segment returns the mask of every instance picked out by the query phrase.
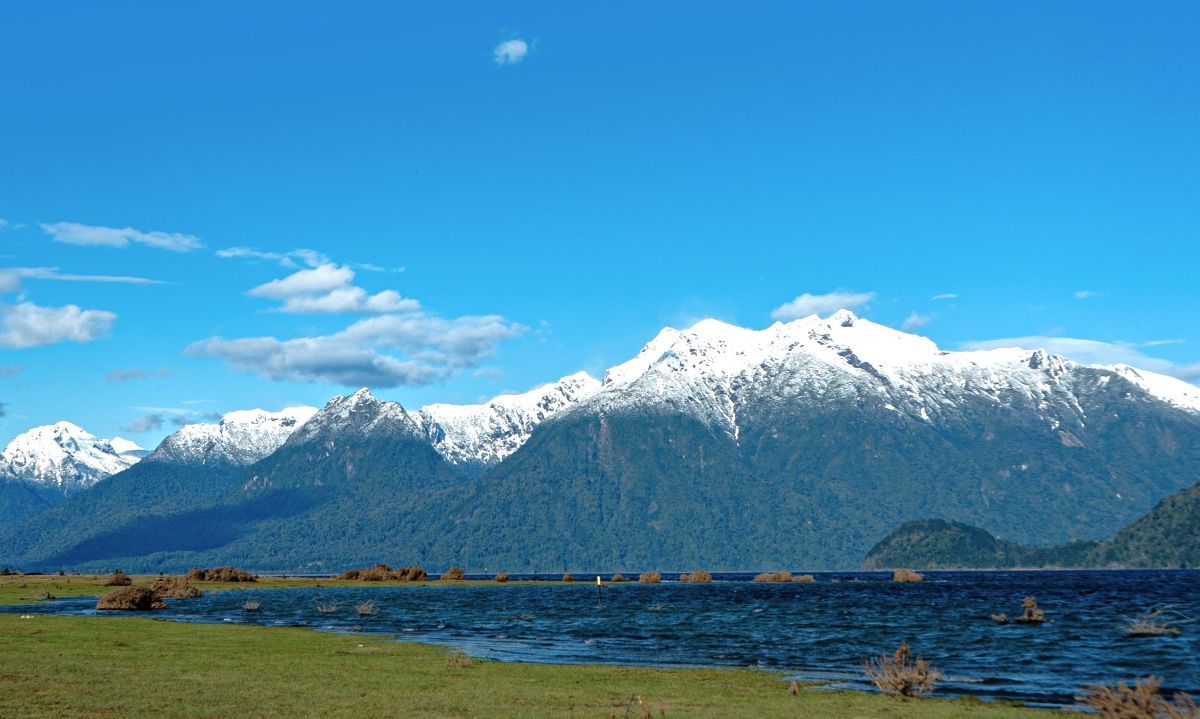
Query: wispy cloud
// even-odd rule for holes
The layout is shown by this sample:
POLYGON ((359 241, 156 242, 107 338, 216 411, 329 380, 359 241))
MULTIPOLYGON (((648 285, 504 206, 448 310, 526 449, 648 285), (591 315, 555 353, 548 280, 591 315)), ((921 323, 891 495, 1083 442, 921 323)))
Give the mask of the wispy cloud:
POLYGON ((856 292, 839 291, 823 294, 815 294, 805 293, 784 304, 772 311, 771 317, 776 320, 785 322, 815 314, 821 315, 830 313, 840 309, 852 309, 866 305, 872 301, 876 296, 875 292, 856 292))
POLYGON ((927 314, 921 314, 915 311, 910 313, 908 317, 903 322, 901 326, 902 330, 909 330, 919 328, 929 324, 932 320, 932 316, 927 314))
POLYGON ((930 299, 936 301, 941 301, 957 299, 960 296, 956 293, 943 293, 935 295, 930 299))
POLYGON ((57 222, 39 225, 45 233, 51 236, 54 241, 66 244, 123 248, 133 243, 178 252, 186 252, 198 249, 204 246, 198 238, 189 234, 157 231, 145 232, 130 227, 120 228, 86 225, 73 222, 57 222))
POLYGON ((1146 354, 1141 348, 1156 345, 1152 343, 1110 342, 1086 339, 1037 335, 968 342, 962 345, 963 349, 982 350, 1017 347, 1027 349, 1043 349, 1087 365, 1106 365, 1125 364, 1191 381, 1200 380, 1200 363, 1179 364, 1166 359, 1146 354))
POLYGON ((325 313, 392 313, 413 312, 420 309, 420 303, 416 300, 405 298, 393 290, 384 290, 370 296, 365 289, 352 284, 356 273, 348 267, 327 263, 308 269, 299 270, 289 276, 271 281, 253 288, 246 293, 251 296, 276 300, 282 303, 275 311, 298 314, 325 313))
POLYGON ((1073 293, 1073 295, 1076 299, 1083 300, 1094 298, 1099 296, 1103 293, 1091 290, 1080 290, 1073 293))
POLYGON ((529 46, 523 39, 515 38, 498 43, 493 50, 494 61, 500 66, 517 64, 525 58, 529 51, 529 46))
POLYGON ((11 268, 0 268, 0 292, 18 292, 24 279, 34 279, 73 282, 89 282, 135 284, 141 285, 166 284, 162 281, 133 276, 98 275, 63 273, 53 267, 15 267, 11 268))
POLYGON ((237 371, 248 372, 277 381, 322 382, 351 386, 366 385, 380 387, 427 384, 446 379, 459 369, 472 367, 493 354, 498 343, 521 334, 526 328, 496 315, 470 316, 447 319, 418 312, 401 315, 391 314, 363 319, 334 334, 281 340, 272 336, 238 339, 211 338, 194 343, 185 350, 188 355, 221 358, 237 371))
POLYGON ((132 420, 126 425, 121 430, 128 433, 138 434, 161 430, 163 423, 163 417, 155 414, 150 414, 137 417, 132 420))
POLYGON ((218 250, 215 254, 219 257, 225 258, 265 260, 275 262, 287 269, 298 269, 303 266, 311 268, 331 261, 325 254, 311 249, 297 249, 286 252, 261 251, 253 248, 243 247, 233 247, 218 250))
POLYGON ((127 369, 119 368, 106 373, 104 377, 107 382, 113 383, 117 383, 155 378, 165 378, 171 376, 171 371, 166 368, 160 368, 152 370, 145 370, 137 368, 131 368, 127 369))
POLYGON ((25 302, 15 305, 0 305, 0 347, 21 349, 67 342, 87 343, 106 335, 118 315, 104 310, 82 309, 74 304, 57 307, 40 306, 30 302, 25 302))

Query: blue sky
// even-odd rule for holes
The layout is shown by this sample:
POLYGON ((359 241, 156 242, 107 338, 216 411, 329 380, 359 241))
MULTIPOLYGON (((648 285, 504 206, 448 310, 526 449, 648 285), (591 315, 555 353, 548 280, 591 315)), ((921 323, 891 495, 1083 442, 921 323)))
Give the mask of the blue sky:
POLYGON ((1200 379, 1200 90, 1196 3, 988 2, 811 4, 491 3, 397 9, 394 4, 210 3, 194 6, 12 2, 0 6, 0 219, 0 440, 40 423, 68 418, 105 437, 120 433, 152 446, 180 416, 196 419, 237 408, 316 404, 365 382, 409 407, 433 401, 469 402, 585 369, 597 374, 632 355, 664 325, 684 326, 708 315, 755 328, 795 312, 842 303, 885 325, 911 327, 951 349, 995 342, 1047 345, 1086 361, 1126 361, 1191 379, 1200 379))

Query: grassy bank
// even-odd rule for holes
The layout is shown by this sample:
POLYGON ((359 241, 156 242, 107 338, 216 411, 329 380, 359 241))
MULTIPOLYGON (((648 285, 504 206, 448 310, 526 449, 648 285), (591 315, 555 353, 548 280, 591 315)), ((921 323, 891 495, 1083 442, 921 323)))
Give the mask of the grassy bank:
MULTIPOLYGON (((187 716, 328 717, 397 716, 408 717, 625 717, 631 697, 640 696, 656 717, 798 717, 1031 718, 1052 716, 1049 712, 962 700, 899 701, 865 693, 805 691, 792 697, 777 676, 753 670, 666 670, 595 665, 563 666, 470 661, 469 666, 456 666, 444 649, 356 635, 325 634, 303 629, 163 622, 143 617, 89 618, 0 614, 0 716, 63 717, 187 716)), ((642 716, 635 707, 627 716, 642 716)))

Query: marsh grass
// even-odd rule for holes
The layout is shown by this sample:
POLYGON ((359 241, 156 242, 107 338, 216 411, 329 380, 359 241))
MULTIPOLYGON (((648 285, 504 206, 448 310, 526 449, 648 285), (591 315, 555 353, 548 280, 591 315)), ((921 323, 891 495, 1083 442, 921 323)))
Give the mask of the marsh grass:
POLYGON ((337 613, 340 609, 340 605, 333 603, 327 603, 322 599, 317 599, 315 602, 315 608, 319 613, 328 614, 337 613))
POLYGON ((1131 686, 1121 681, 1114 686, 1093 685, 1085 688, 1085 694, 1077 699, 1084 707, 1092 710, 1105 719, 1200 719, 1200 708, 1188 694, 1176 693, 1171 701, 1160 694, 1160 680, 1156 677, 1136 679, 1131 686))
POLYGON ((355 611, 358 616, 375 616, 378 612, 378 608, 372 600, 368 600, 366 601, 355 605, 355 611))
POLYGON ((261 607, 261 602, 257 600, 248 600, 243 603, 243 610, 247 612, 256 612, 260 611, 261 607))
POLYGON ((466 653, 459 651, 451 651, 446 654, 445 661, 447 666, 459 669, 470 668, 473 664, 471 657, 466 653))
POLYGON ((1154 637, 1179 635, 1181 631, 1177 624, 1190 623, 1192 619, 1172 608, 1155 608, 1135 617, 1123 617, 1129 623, 1122 627, 1127 636, 1134 637, 1154 637))
POLYGON ((1045 623, 1045 614, 1038 604, 1037 600, 1031 596, 1026 596, 1022 603, 1022 614, 1015 619, 1016 623, 1035 625, 1045 623))

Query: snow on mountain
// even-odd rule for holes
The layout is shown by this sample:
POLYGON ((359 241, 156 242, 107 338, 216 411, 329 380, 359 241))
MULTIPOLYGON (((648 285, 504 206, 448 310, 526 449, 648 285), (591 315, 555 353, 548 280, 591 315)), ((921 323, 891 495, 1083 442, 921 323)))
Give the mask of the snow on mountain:
POLYGON ((199 423, 184 426, 163 440, 147 460, 193 464, 226 464, 249 465, 267 456, 276 450, 317 412, 316 408, 302 406, 286 408, 276 413, 259 409, 229 412, 216 424, 199 423))
POLYGON ((977 397, 1000 406, 1024 405, 1037 409, 1053 431, 1087 421, 1078 395, 1089 390, 1087 382, 1104 384, 1110 371, 1129 380, 1155 398, 1186 409, 1200 410, 1200 390, 1174 379, 1131 368, 1104 368, 1104 374, 1079 371, 1082 366, 1044 351, 1015 348, 954 352, 941 350, 931 340, 858 318, 851 311, 841 310, 824 319, 814 315, 759 330, 746 329, 708 318, 685 330, 665 328, 632 359, 608 370, 599 391, 578 406, 579 410, 609 411, 650 406, 673 412, 688 412, 738 438, 740 412, 761 410, 763 405, 782 402, 851 400, 869 402, 925 422, 960 412, 964 399, 977 397))
POLYGON ((409 414, 424 436, 445 459, 456 465, 490 465, 500 462, 524 443, 538 424, 589 397, 599 389, 600 383, 585 372, 579 372, 520 394, 500 395, 485 403, 472 405, 431 404, 409 414))
POLYGON ((398 432, 421 436, 417 427, 402 406, 398 403, 375 398, 366 387, 346 396, 335 396, 290 438, 290 443, 297 444, 343 435, 367 436, 389 434, 398 432))
POLYGON ((98 438, 75 424, 63 421, 54 424, 35 427, 15 437, 0 454, 0 475, 56 488, 64 494, 70 494, 89 487, 102 480, 135 464, 146 455, 146 451, 133 442, 122 438, 106 439, 98 438))

